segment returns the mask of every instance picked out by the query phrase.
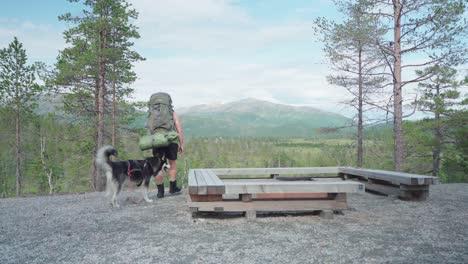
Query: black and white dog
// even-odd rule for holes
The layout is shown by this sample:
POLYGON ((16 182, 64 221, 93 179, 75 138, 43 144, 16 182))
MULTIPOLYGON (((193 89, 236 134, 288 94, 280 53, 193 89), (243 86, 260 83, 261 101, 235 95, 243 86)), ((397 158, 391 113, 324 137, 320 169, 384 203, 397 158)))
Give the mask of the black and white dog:
POLYGON ((143 199, 147 202, 152 202, 154 201, 148 198, 148 190, 151 178, 159 173, 163 167, 164 163, 165 163, 163 157, 151 157, 144 160, 112 161, 110 160, 110 156, 117 156, 117 150, 112 146, 104 146, 97 151, 96 158, 96 164, 98 168, 102 170, 106 177, 106 188, 107 196, 109 196, 111 205, 115 207, 120 207, 116 199, 124 184, 127 180, 131 181, 129 183, 134 185, 143 189, 143 199))

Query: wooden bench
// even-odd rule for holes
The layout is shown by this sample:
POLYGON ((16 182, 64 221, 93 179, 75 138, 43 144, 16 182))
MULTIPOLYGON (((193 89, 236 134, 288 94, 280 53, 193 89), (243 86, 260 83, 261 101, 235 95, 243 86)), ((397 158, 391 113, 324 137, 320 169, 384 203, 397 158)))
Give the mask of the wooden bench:
POLYGON ((376 170, 348 167, 339 167, 339 176, 346 180, 349 179, 365 184, 367 190, 389 195, 395 195, 404 200, 422 201, 426 199, 429 193, 429 185, 439 184, 439 178, 437 177, 428 176, 413 174, 380 170, 376 170))
POLYGON ((263 211, 269 212, 282 211, 321 211, 322 216, 328 218, 333 217, 333 210, 347 209, 346 193, 364 192, 364 184, 338 179, 331 181, 281 181, 271 178, 276 175, 293 174, 339 174, 338 167, 324 167, 322 168, 273 168, 251 169, 197 169, 189 171, 189 194, 188 201, 191 212, 244 212, 248 218, 255 218, 256 212, 263 211), (270 175, 270 178, 256 179, 236 178, 223 179, 223 176, 231 176, 233 175, 270 175))
POLYGON ((346 167, 301 167, 299 168, 251 168, 197 169, 189 171, 189 207, 192 212, 208 211, 213 212, 244 212, 251 216, 257 211, 306 211, 321 210, 329 214, 331 210, 347 209, 346 193, 360 192, 364 190, 389 195, 395 195, 404 200, 412 200, 421 201, 426 199, 429 193, 430 185, 439 184, 439 178, 430 176, 388 171, 346 167), (330 181, 278 181, 280 174, 283 179, 293 175, 306 175, 316 177, 327 175, 335 175, 339 177, 330 181), (248 175, 248 180, 244 177, 248 175))

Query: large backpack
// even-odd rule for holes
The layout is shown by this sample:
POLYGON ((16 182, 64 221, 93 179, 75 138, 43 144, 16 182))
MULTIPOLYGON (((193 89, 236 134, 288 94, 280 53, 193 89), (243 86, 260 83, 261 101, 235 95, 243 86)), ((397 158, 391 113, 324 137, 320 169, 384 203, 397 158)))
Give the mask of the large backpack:
POLYGON ((166 93, 160 92, 152 95, 148 103, 148 114, 147 127, 150 133, 154 134, 157 132, 162 132, 175 131, 175 126, 173 116, 173 112, 172 101, 170 95, 166 93))

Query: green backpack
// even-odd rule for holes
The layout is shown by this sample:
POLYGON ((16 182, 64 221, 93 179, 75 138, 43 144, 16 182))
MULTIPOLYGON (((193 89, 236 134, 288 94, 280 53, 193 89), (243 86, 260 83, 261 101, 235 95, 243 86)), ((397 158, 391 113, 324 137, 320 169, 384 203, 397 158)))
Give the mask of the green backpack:
POLYGON ((167 146, 171 143, 178 143, 179 139, 178 134, 175 130, 175 125, 173 117, 173 112, 172 101, 170 95, 166 93, 160 92, 152 95, 148 104, 148 118, 146 127, 150 133, 150 135, 140 137, 139 142, 139 146, 141 150, 145 150, 153 148, 163 147, 167 146))
POLYGON ((158 131, 166 132, 171 131, 175 131, 175 126, 173 118, 173 112, 172 101, 170 95, 166 93, 160 92, 152 95, 148 103, 148 114, 147 127, 150 133, 150 134, 154 134, 158 131))

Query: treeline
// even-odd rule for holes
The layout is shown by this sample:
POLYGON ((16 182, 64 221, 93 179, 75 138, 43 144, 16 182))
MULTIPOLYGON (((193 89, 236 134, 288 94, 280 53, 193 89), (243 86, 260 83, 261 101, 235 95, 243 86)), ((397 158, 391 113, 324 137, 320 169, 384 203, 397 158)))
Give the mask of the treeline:
MULTIPOLYGON (((308 138, 243 138, 223 137, 213 138, 187 137, 185 153, 179 156, 178 179, 186 186, 188 169, 197 168, 283 167, 326 166, 356 166, 355 152, 356 144, 351 135, 335 138, 326 137, 308 138)), ((71 124, 56 116, 50 115, 43 116, 31 115, 22 133, 24 137, 21 168, 23 172, 23 194, 38 194, 86 192, 91 190, 90 174, 93 160, 90 156, 93 148, 93 138, 85 136, 81 133, 83 126, 71 124)), ((464 114, 464 124, 453 124, 446 134, 454 141, 445 146, 439 174, 443 183, 460 182, 468 182, 468 139, 467 134, 468 115, 464 114)), ((411 155, 406 156, 408 172, 420 174, 430 174, 432 167, 432 138, 431 119, 404 123, 406 143, 411 155)), ((364 168, 392 170, 393 166, 392 146, 393 142, 392 126, 365 129, 364 154, 364 168)), ((7 143, 10 139, 6 138, 1 142, 0 160, 1 168, 0 189, 1 197, 15 196, 15 177, 11 177, 15 172, 14 159, 11 149, 7 143)), ((140 159, 151 155, 150 151, 141 152, 137 146, 138 135, 143 131, 120 130, 118 141, 119 159, 140 159)), ((3 126, 0 130, 2 135, 14 136, 10 128, 3 126)), ((3 114, 1 122, 5 124, 9 122, 3 114)))
POLYGON ((385 113, 385 121, 391 120, 393 128, 393 159, 395 171, 408 171, 407 158, 410 154, 405 140, 403 120, 415 113, 418 109, 427 113, 434 119, 433 125, 434 141, 432 145, 433 167, 431 171, 432 175, 439 175, 441 160, 441 151, 446 140, 442 132, 442 119, 458 116, 455 111, 465 106, 457 88, 466 84, 467 78, 459 77, 455 68, 466 63, 468 52, 466 38, 468 27, 465 17, 467 6, 464 0, 444 0, 430 1, 410 0, 406 1, 398 0, 385 1, 377 0, 357 0, 353 1, 339 0, 334 2, 342 18, 339 22, 323 18, 316 18, 315 29, 329 65, 334 72, 327 77, 330 84, 338 86, 349 93, 350 99, 345 103, 355 110, 355 124, 357 128, 356 143, 357 167, 364 165, 364 126, 383 121, 368 113, 378 111, 385 113), (412 106, 410 111, 404 111, 406 106, 412 106), (407 92, 416 90, 416 94, 407 92))
MULTIPOLYGON (((339 22, 319 18, 315 22, 318 39, 324 44, 324 52, 334 73, 327 78, 330 83, 341 87, 350 94, 351 100, 346 103, 356 110, 356 135, 350 138, 318 139, 189 138, 178 174, 185 175, 187 168, 208 167, 344 166, 349 165, 437 175, 447 182, 467 180, 467 98, 458 91, 468 83, 468 78, 456 70, 457 66, 466 64, 468 52, 466 42, 468 28, 466 18, 466 0, 406 1, 354 0, 356 1, 335 1, 343 19, 339 22), (419 122, 402 122, 418 109, 425 112, 429 118, 419 122), (367 133, 365 127, 383 121, 391 123, 391 127, 367 133), (386 120, 373 120, 368 112, 383 112, 386 120), (414 91, 417 95, 407 99, 408 90, 414 91), (403 113, 404 106, 411 107, 410 113, 403 113)), ((140 37, 134 22, 139 15, 126 0, 89 0, 82 3, 85 9, 81 14, 64 14, 58 18, 70 27, 62 34, 67 45, 58 55, 54 65, 28 61, 27 53, 20 40, 14 37, 9 45, 0 49, 0 100, 1 122, 0 133, 1 196, 8 196, 32 193, 77 192, 103 189, 104 181, 95 167, 93 159, 97 150, 105 144, 113 144, 120 150, 120 159, 137 159, 149 154, 140 152, 136 146, 138 134, 144 132, 128 128, 134 116, 134 106, 126 101, 133 92, 132 84, 136 79, 133 64, 145 59, 133 50, 133 41, 140 37), (37 115, 37 102, 52 97, 59 97, 60 106, 48 115, 37 115)), ((333 131, 338 128, 325 128, 321 131, 333 131)))
MULTIPOLYGON (((56 62, 53 66, 29 62, 22 44, 15 36, 8 46, 0 50, 0 109, 6 114, 5 118, 13 118, 14 138, 6 142, 14 149, 14 157, 16 185, 16 195, 20 195, 22 188, 22 176, 25 172, 23 163, 31 145, 21 129, 29 129, 33 120, 27 117, 34 114, 38 101, 48 95, 60 96, 61 105, 59 109, 67 121, 81 131, 76 135, 67 136, 68 130, 62 130, 59 139, 54 132, 50 133, 43 127, 35 127, 40 131, 44 131, 34 143, 43 142, 42 160, 45 171, 51 171, 46 162, 46 150, 44 146, 49 138, 57 141, 63 151, 69 141, 78 140, 83 146, 79 150, 86 159, 91 159, 101 146, 111 143, 118 146, 118 126, 129 116, 125 114, 128 109, 127 97, 134 91, 130 85, 137 79, 133 69, 134 63, 145 59, 132 49, 133 41, 140 37, 134 22, 139 14, 124 0, 94 0, 83 1, 84 11, 80 14, 65 13, 57 18, 70 26, 64 31, 63 36, 67 45, 63 50, 59 51, 56 62)), ((92 190, 103 190, 104 182, 92 160, 92 167, 85 172, 90 175, 89 182, 92 190)), ((62 162, 68 164, 68 160, 59 159, 50 161, 51 163, 62 162)), ((42 120, 38 119, 38 124, 43 125, 42 120)), ((84 162, 82 166, 87 166, 90 162, 84 162)), ((72 3, 79 2, 74 0, 68 0, 72 3)))
MULTIPOLYGON (((92 174, 93 166, 93 151, 95 147, 95 143, 92 133, 86 133, 94 128, 88 123, 75 123, 65 116, 51 114, 39 115, 32 113, 23 116, 20 134, 21 139, 19 157, 20 161, 19 168, 21 175, 21 194, 44 194, 78 192, 84 192, 93 190, 92 174)), ((9 197, 16 194, 15 159, 15 136, 14 115, 1 109, 2 113, 0 120, 2 125, 0 129, 1 138, 0 145, 0 197, 9 197)), ((128 130, 124 124, 117 127, 117 143, 115 147, 119 149, 120 159, 136 159, 142 155, 137 146, 138 133, 128 130)), ((106 134, 110 135, 111 131, 107 129, 106 134)))

